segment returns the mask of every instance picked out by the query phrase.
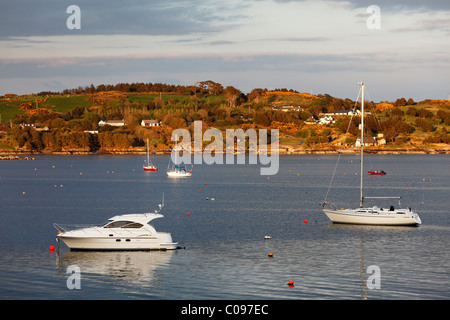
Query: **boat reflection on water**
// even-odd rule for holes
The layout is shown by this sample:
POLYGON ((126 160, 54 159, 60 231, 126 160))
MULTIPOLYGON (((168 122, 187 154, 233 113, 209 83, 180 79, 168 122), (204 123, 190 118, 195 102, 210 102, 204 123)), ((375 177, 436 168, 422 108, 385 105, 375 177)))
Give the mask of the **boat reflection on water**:
POLYGON ((106 276, 115 282, 123 281, 128 285, 139 286, 139 287, 148 286, 155 286, 155 283, 159 283, 156 271, 163 270, 168 267, 172 256, 175 252, 173 251, 96 251, 69 251, 62 255, 57 254, 57 267, 61 272, 65 274, 68 267, 73 265, 78 266, 84 283, 91 277, 97 275, 106 276))

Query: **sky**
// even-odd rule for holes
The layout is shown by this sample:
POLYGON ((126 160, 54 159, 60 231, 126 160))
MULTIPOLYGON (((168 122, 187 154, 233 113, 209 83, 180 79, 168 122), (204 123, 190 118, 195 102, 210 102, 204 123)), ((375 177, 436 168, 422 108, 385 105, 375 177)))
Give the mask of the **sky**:
POLYGON ((212 80, 248 93, 255 88, 284 88, 316 94, 329 94, 335 97, 356 100, 359 90, 357 82, 366 82, 367 98, 375 102, 392 101, 402 97, 416 100, 450 98, 450 0, 444 0, 358 0, 135 0, 131 1, 109 0, 1 0, 0 5, 0 94, 12 93, 21 94, 55 91, 92 85, 141 82, 164 83, 179 85, 192 85, 199 81, 212 80), (80 14, 67 8, 72 5, 78 6, 80 14), (78 21, 80 29, 74 28, 78 21))

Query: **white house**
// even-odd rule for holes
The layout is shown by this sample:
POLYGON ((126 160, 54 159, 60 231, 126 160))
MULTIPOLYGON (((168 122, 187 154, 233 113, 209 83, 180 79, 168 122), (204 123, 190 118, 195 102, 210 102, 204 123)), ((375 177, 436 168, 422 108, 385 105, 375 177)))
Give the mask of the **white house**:
POLYGON ((141 122, 141 126, 146 127, 153 127, 160 126, 160 122, 157 120, 142 120, 141 122))
POLYGON ((120 127, 118 126, 123 126, 125 125, 125 121, 123 120, 102 120, 98 122, 99 127, 100 126, 108 125, 113 126, 115 126, 120 127))
POLYGON ((318 120, 318 124, 324 125, 328 124, 335 123, 335 119, 334 121, 333 117, 329 116, 324 116, 326 117, 323 117, 318 120))
POLYGON ((286 105, 282 106, 274 106, 273 105, 272 110, 277 111, 289 112, 290 111, 298 111, 296 112, 304 111, 302 110, 304 109, 299 106, 294 107, 294 106, 289 105, 286 105))
MULTIPOLYGON (((361 111, 357 109, 356 111, 350 110, 342 110, 326 113, 322 113, 319 115, 330 116, 351 116, 360 115, 361 113, 361 111)), ((367 114, 366 112, 365 114, 367 114)))
MULTIPOLYGON (((364 146, 375 146, 377 145, 377 141, 372 137, 364 137, 364 146)), ((361 145, 361 139, 357 137, 355 145, 356 147, 360 147, 361 145)))

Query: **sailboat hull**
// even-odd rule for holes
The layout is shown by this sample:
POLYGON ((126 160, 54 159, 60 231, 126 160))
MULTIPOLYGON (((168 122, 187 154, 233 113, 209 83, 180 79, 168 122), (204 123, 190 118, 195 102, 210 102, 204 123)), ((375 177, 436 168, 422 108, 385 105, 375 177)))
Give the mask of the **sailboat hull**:
POLYGON ((151 166, 149 167, 145 166, 143 167, 144 171, 158 171, 158 168, 153 166, 151 166))
POLYGON ((167 175, 170 177, 190 177, 192 174, 192 172, 173 171, 167 171, 167 175))
POLYGON ((411 211, 404 209, 399 209, 392 211, 385 211, 375 210, 372 208, 363 208, 361 209, 353 209, 335 210, 323 209, 324 212, 330 220, 334 223, 348 224, 369 225, 398 226, 417 226, 421 224, 421 220, 417 214, 411 211))

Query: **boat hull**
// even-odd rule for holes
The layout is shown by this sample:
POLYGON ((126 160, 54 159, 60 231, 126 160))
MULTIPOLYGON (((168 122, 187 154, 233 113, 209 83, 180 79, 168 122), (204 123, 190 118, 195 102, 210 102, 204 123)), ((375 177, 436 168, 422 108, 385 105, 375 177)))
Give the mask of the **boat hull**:
POLYGON ((167 175, 170 177, 190 177, 192 174, 192 172, 177 172, 167 171, 167 175))
POLYGON ((152 172, 157 171, 158 171, 158 168, 156 167, 143 167, 144 171, 154 171, 152 172))
POLYGON ((386 173, 384 172, 372 171, 368 171, 368 174, 371 175, 386 175, 386 173))
POLYGON ((173 250, 177 249, 177 243, 173 242, 170 233, 158 233, 157 237, 102 237, 103 236, 95 237, 80 237, 59 235, 57 239, 62 241, 72 250, 98 250, 119 251, 142 250, 142 251, 149 250, 173 250))
POLYGON ((394 226, 417 226, 421 224, 421 221, 417 214, 413 213, 394 213, 396 212, 388 213, 373 213, 367 212, 363 213, 357 212, 354 210, 335 210, 323 209, 324 212, 330 220, 334 223, 348 224, 371 225, 394 226))

